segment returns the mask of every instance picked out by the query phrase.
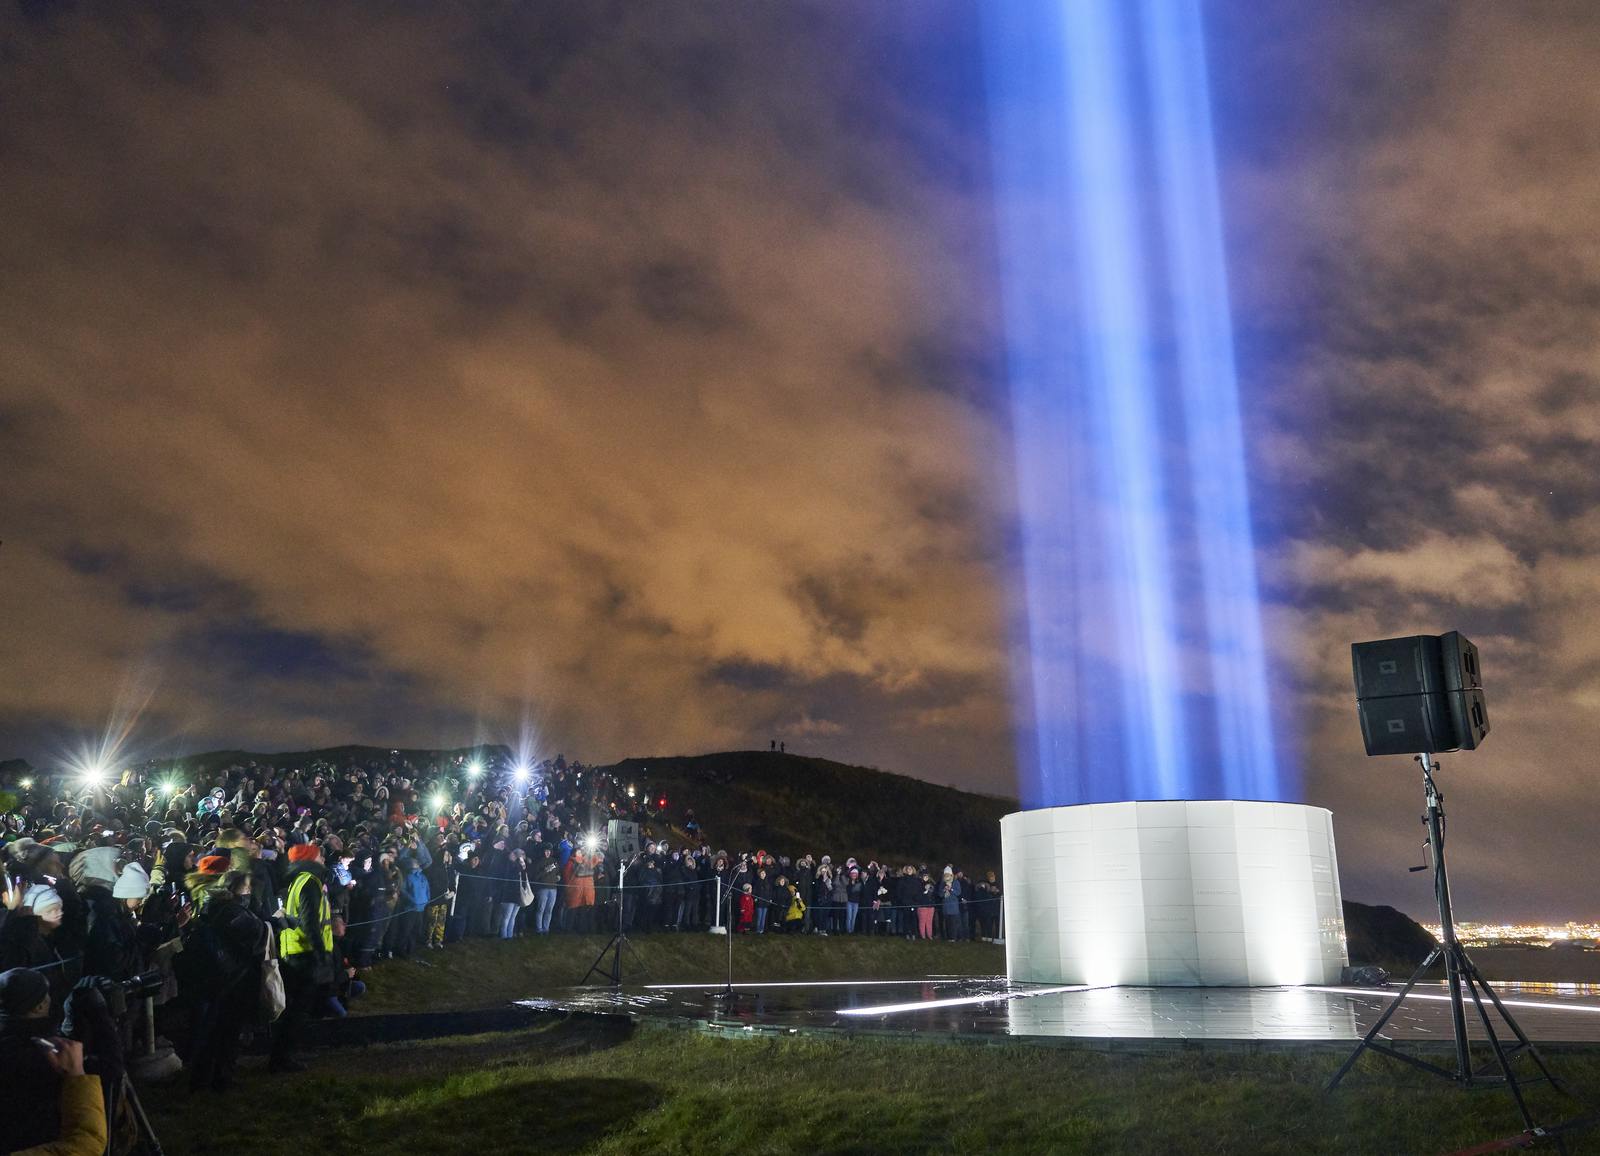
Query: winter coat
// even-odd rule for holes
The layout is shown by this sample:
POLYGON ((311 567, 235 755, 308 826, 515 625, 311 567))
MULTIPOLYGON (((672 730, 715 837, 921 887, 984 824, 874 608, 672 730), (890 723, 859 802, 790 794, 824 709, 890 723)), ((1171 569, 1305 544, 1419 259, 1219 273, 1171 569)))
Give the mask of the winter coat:
POLYGON ((943 914, 947 916, 959 916, 961 912, 960 901, 962 893, 961 882, 953 878, 943 885, 941 889, 943 914))
POLYGON ((84 974, 104 976, 116 980, 129 979, 141 970, 142 960, 137 922, 130 911, 103 886, 91 886, 83 892, 89 915, 83 965, 84 974))
POLYGON ((400 899, 396 908, 399 912, 420 911, 429 905, 431 897, 431 888, 428 878, 420 867, 414 867, 411 871, 403 875, 402 879, 400 899))

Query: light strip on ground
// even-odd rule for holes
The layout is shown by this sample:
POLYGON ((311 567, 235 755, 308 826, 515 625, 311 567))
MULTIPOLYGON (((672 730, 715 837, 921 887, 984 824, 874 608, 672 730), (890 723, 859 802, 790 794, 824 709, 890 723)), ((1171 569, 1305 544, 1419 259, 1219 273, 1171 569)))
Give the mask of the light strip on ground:
MULTIPOLYGON (((1546 1001, 1533 1001, 1501 998, 1500 1002, 1503 1006, 1540 1010, 1600 1013, 1600 1006, 1559 1003, 1546 1001)), ((1393 997, 1385 989, 1332 987, 1313 986, 1309 989, 1326 992, 1366 996, 1387 1001, 1393 997)), ((1448 995, 1413 991, 1406 994, 1406 998, 1449 1002, 1452 998, 1448 995)), ((1493 1006, 1493 1002, 1485 999, 1485 1006, 1493 1006)), ((1469 1002, 1472 998, 1464 993, 1463 998, 1469 1002)))
POLYGON ((977 996, 941 999, 860 1008, 840 1009, 837 1014, 851 1016, 886 1015, 907 1012, 1008 1001, 1039 996, 1089 990, 1092 985, 1072 985, 1032 990, 995 993, 977 996))
MULTIPOLYGON (((964 977, 946 976, 935 978, 892 980, 797 981, 739 982, 734 985, 740 988, 856 986, 942 983, 989 980, 991 977, 964 977)), ((663 990, 678 989, 705 989, 723 985, 725 980, 711 980, 698 983, 670 983, 648 984, 646 988, 663 990)))

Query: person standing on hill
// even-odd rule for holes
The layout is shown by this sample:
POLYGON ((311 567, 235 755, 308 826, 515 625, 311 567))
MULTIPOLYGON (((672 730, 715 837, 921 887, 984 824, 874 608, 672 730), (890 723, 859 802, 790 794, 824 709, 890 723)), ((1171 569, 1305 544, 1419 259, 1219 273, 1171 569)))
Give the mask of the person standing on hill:
POLYGON ((294 1057, 305 1022, 326 997, 335 979, 333 944, 335 934, 320 846, 314 843, 292 845, 287 855, 292 869, 284 905, 286 926, 279 934, 280 963, 287 1005, 274 1031, 269 1069, 274 1072, 299 1071, 305 1066, 294 1057))
POLYGON ((763 865, 758 870, 751 890, 756 903, 755 920, 755 930, 757 934, 764 934, 774 898, 773 883, 769 880, 767 868, 763 865))
POLYGON ((934 938, 933 931, 935 909, 937 901, 934 884, 931 877, 924 875, 921 880, 919 893, 915 901, 918 931, 917 938, 930 941, 934 938))
POLYGON ((946 865, 939 891, 941 900, 945 939, 953 941, 964 939, 961 910, 962 888, 952 866, 946 865))
POLYGON ((533 864, 532 879, 536 893, 535 932, 544 936, 550 932, 551 919, 555 909, 557 895, 561 884, 561 868, 555 858, 554 847, 545 843, 541 848, 540 858, 533 864))

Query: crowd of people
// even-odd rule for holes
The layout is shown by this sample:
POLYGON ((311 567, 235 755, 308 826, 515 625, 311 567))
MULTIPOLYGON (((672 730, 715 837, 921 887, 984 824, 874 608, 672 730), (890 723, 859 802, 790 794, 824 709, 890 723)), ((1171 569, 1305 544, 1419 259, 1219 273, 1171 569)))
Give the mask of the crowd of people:
MULTIPOLYGON (((602 769, 558 759, 524 767, 487 752, 416 767, 397 753, 387 759, 277 767, 249 761, 188 779, 154 767, 125 769, 114 782, 88 775, 16 784, 17 804, 0 819, 4 882, 0 929, 0 1074, 54 1085, 84 1075, 70 1020, 110 1022, 99 1010, 128 992, 127 1011, 96 1033, 95 1053, 115 1067, 139 1039, 173 1040, 193 1092, 226 1090, 244 1039, 261 1038, 273 1072, 296 1070, 305 1026, 314 1017, 343 1016, 379 958, 418 959, 463 937, 605 932, 683 932, 722 926, 737 934, 894 935, 920 939, 994 936, 1000 917, 1000 887, 992 871, 973 877, 956 868, 713 849, 690 809, 669 824, 664 800, 602 769), (617 848, 607 834, 619 819, 617 848)), ((41 1108, 27 1125, 7 1129, 0 1150, 17 1151, 48 1140, 70 1125, 41 1108)))

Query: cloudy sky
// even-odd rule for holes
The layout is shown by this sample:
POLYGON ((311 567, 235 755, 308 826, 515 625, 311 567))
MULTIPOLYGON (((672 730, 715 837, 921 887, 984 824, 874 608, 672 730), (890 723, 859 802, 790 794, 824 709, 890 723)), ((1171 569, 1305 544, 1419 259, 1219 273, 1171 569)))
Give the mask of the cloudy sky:
MULTIPOLYGON (((349 741, 431 746, 515 737, 526 717, 539 748, 596 759, 758 746, 780 736, 791 748, 989 791, 1016 792, 1006 624, 1015 535, 982 44, 971 4, 567 4, 170 6, 163 16, 35 3, 0 13, 0 752, 45 763, 136 713, 129 750, 156 754, 226 745, 278 750, 349 741)), ((1467 916, 1600 916, 1590 798, 1600 727, 1600 333, 1600 14, 1590 4, 1344 4, 1325 14, 1290 2, 1208 6, 1234 301, 1280 727, 1296 733, 1306 799, 1334 808, 1347 896, 1426 910, 1410 764, 1364 758, 1350 700, 1350 641, 1459 627, 1482 646, 1495 731, 1482 751, 1445 758, 1458 903, 1467 916)))

